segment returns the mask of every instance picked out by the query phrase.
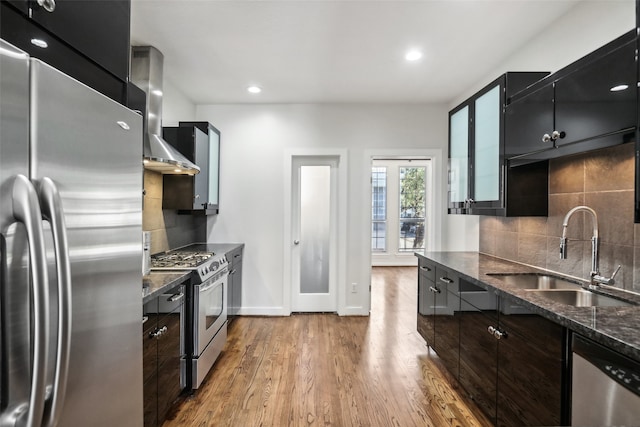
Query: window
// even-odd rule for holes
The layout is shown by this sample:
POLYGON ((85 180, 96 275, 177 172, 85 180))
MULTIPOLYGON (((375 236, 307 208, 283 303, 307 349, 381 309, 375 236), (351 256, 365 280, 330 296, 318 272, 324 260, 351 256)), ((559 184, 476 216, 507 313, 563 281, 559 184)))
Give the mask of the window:
POLYGON ((386 246, 387 211, 387 171, 386 167, 372 167, 372 238, 371 247, 372 251, 386 251, 386 246))
POLYGON ((409 251, 413 251, 417 249, 424 249, 425 219, 426 203, 425 203, 426 189, 425 185, 426 167, 399 167, 399 193, 400 197, 399 210, 399 239, 398 248, 400 252, 409 251))

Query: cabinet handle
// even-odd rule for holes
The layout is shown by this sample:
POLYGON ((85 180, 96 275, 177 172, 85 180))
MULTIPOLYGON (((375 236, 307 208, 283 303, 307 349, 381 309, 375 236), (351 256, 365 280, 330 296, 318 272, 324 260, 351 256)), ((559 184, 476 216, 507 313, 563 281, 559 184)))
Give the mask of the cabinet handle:
POLYGON ((150 338, 153 338, 158 339, 164 334, 168 331, 168 330, 167 326, 163 326, 162 328, 158 329, 155 331, 150 333, 150 338))
POLYGON ((171 302, 175 302, 180 300, 184 297, 184 293, 181 293, 173 295, 167 299, 169 300, 167 301, 171 302))
POLYGON ((542 138, 542 142, 547 143, 551 141, 551 136, 548 134, 544 134, 542 138))
POLYGON ((37 4, 43 8, 48 12, 50 12, 50 13, 54 11, 56 6, 55 0, 37 0, 37 4))
POLYGON ((234 258, 237 258, 241 256, 240 254, 236 254, 235 253, 234 258))
POLYGON ((147 322, 149 319, 149 317, 147 316, 143 316, 142 321, 143 324, 147 322))
POLYGON ((494 333, 494 337, 499 340, 504 339, 502 338, 507 338, 507 333, 499 330, 500 329, 496 329, 494 333))
POLYGON ((431 270, 432 269, 426 266, 421 266, 420 269, 424 271, 430 272, 431 270))
POLYGON ((233 275, 235 274, 237 270, 235 268, 233 269, 227 274, 232 275, 233 275))
POLYGON ((430 288, 429 286, 429 290, 434 293, 441 293, 441 290, 435 287, 431 286, 430 288))
POLYGON ((454 283, 455 282, 451 279, 446 277, 440 277, 439 280, 445 283, 450 284, 454 283))
POLYGON ((507 333, 496 328, 492 326, 489 326, 488 329, 487 328, 489 334, 493 335, 496 339, 501 340, 499 339, 507 338, 507 333))
POLYGON ((559 132, 559 131, 554 130, 551 135, 551 139, 554 141, 556 141, 558 139, 563 139, 566 135, 567 134, 563 131, 559 132))

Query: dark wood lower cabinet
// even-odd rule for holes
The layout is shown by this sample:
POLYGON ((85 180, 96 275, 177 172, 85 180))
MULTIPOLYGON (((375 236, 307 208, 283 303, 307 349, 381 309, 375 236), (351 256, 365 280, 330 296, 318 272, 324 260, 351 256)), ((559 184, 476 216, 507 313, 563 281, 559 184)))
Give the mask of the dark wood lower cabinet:
POLYGON ((496 419, 496 410, 498 342, 494 336, 488 333, 488 326, 498 327, 498 323, 496 298, 494 294, 489 295, 488 291, 478 288, 477 292, 463 292, 461 287, 460 336, 460 358, 459 381, 470 397, 483 411, 487 417, 495 423, 496 419), (464 294, 468 294, 469 301, 465 299, 464 294))
POLYGON ((145 304, 144 309, 144 315, 147 319, 143 327, 143 359, 144 427, 151 427, 162 426, 167 414, 182 392, 182 387, 180 373, 180 365, 183 352, 181 341, 183 308, 184 306, 182 286, 178 286, 145 304))
MULTIPOLYGON (((418 300, 418 330, 436 352, 452 375, 457 378, 469 396, 496 426, 500 427, 523 426, 548 426, 569 425, 568 409, 567 362, 568 332, 565 328, 530 311, 508 296, 499 296, 492 290, 488 290, 462 279, 449 289, 437 283, 443 270, 435 266, 434 282, 423 271, 419 273, 418 300)), ((448 271, 448 276, 457 277, 455 271, 448 271)))
POLYGON ((563 416, 563 403, 569 397, 564 395, 566 385, 563 381, 563 374, 566 361, 565 352, 567 341, 567 333, 565 328, 529 311, 508 298, 501 297, 500 328, 505 335, 498 343, 497 426, 546 426, 567 425, 569 420, 563 416))

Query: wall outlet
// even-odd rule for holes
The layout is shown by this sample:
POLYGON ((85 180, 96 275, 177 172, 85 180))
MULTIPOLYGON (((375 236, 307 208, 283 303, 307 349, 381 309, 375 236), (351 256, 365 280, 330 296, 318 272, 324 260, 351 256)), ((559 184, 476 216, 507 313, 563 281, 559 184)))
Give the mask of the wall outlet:
POLYGON ((355 282, 351 284, 351 292, 353 293, 357 293, 357 282, 356 284, 355 282))

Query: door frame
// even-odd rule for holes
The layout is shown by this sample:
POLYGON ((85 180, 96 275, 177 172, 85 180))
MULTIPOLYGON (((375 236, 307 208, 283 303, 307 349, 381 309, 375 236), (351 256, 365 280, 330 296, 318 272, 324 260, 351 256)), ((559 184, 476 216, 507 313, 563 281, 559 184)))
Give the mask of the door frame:
POLYGON ((324 149, 311 148, 307 149, 286 149, 284 155, 284 228, 283 233, 284 237, 283 258, 283 304, 285 313, 290 315, 292 311, 292 294, 297 291, 294 287, 292 251, 293 247, 293 215, 295 198, 293 197, 294 183, 293 176, 295 159, 300 157, 319 158, 332 158, 337 160, 336 186, 337 192, 335 199, 336 203, 337 241, 331 259, 335 260, 336 265, 331 267, 335 269, 333 277, 336 281, 335 286, 337 301, 337 312, 340 316, 345 313, 346 299, 347 224, 347 204, 348 182, 347 176, 348 164, 348 155, 346 149, 336 149, 328 148, 324 149))
MULTIPOLYGON (((389 213, 389 206, 398 208, 399 198, 399 190, 398 186, 394 186, 394 191, 387 190, 387 225, 391 222, 389 218, 395 218, 393 231, 391 233, 392 227, 387 227, 387 246, 384 252, 377 253, 371 252, 371 262, 373 266, 418 266, 417 259, 413 254, 414 251, 408 251, 403 253, 398 250, 398 230, 395 228, 399 223, 401 219, 398 215, 398 211, 395 209, 393 215, 389 213), (389 202, 391 194, 397 196, 395 201, 389 202), (394 251, 390 251, 390 246, 393 242, 394 251)), ((376 156, 371 159, 372 167, 374 161, 384 161, 397 162, 394 166, 399 167, 404 166, 411 167, 410 161, 421 162, 417 166, 425 168, 425 205, 426 209, 425 216, 425 250, 429 251, 433 250, 433 219, 435 203, 434 186, 434 165, 432 159, 428 157, 416 156, 412 156, 408 158, 394 157, 384 157, 376 156)), ((388 180, 386 188, 390 188, 388 180)), ((389 171, 386 176, 390 176, 389 171)), ((398 176, 398 172, 394 172, 398 176)))

